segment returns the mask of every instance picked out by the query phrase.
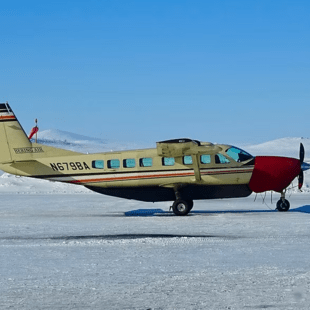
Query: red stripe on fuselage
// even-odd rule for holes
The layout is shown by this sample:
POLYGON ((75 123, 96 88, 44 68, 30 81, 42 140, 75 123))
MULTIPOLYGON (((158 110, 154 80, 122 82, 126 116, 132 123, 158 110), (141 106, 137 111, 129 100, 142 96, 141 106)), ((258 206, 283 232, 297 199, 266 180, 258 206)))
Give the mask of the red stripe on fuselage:
MULTIPOLYGON (((106 177, 102 177, 98 178, 74 180, 68 182, 77 184, 80 183, 87 183, 108 182, 119 181, 134 180, 145 179, 162 178, 179 177, 190 176, 194 176, 194 171, 189 171, 191 172, 172 173, 168 173, 148 174, 144 174, 132 176, 126 176, 106 177)), ((201 171, 202 176, 203 175, 217 175, 222 174, 243 173, 247 173, 252 172, 253 168, 249 168, 251 169, 228 170, 216 171, 217 170, 209 171, 201 171)))
POLYGON ((16 120, 16 118, 13 114, 12 116, 0 116, 0 121, 3 120, 16 120))

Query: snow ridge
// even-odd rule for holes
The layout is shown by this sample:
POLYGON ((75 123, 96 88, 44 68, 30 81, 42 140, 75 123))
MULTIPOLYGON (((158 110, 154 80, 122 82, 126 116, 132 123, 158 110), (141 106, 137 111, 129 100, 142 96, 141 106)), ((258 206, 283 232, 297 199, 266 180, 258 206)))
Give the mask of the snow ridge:
POLYGON ((90 137, 85 136, 55 129, 50 129, 38 133, 38 143, 48 145, 55 147, 67 149, 73 151, 88 153, 106 152, 124 150, 131 149, 135 149, 139 147, 138 143, 126 142, 113 142, 108 140, 90 137))

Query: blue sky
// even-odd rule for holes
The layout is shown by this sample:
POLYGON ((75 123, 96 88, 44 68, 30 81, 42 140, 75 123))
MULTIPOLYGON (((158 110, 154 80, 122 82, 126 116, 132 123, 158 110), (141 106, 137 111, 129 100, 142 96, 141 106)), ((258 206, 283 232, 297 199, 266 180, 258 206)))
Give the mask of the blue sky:
POLYGON ((166 1, 117 1, 11 1, 1 3, 0 52, 0 102, 9 102, 26 131, 30 130, 37 116, 41 130, 53 128, 91 136, 120 140, 151 142, 180 137, 188 137, 205 141, 230 143, 249 142, 257 143, 288 136, 310 136, 309 112, 310 58, 310 1, 166 1))

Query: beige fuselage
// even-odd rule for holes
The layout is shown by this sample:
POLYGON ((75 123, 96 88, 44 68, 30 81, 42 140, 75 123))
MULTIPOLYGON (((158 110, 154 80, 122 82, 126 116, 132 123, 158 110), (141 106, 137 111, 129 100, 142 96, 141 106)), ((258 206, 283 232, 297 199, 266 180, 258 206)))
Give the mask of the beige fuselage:
MULTIPOLYGON (((174 200, 174 195, 164 193, 181 188, 197 187, 201 193, 206 188, 219 189, 226 185, 230 187, 234 185, 247 185, 251 178, 254 166, 236 162, 227 156, 224 151, 230 147, 229 145, 217 145, 219 151, 215 153, 205 151, 197 154, 172 157, 168 157, 170 161, 174 158, 174 164, 168 165, 163 165, 164 156, 158 156, 158 148, 93 154, 84 154, 69 152, 64 156, 55 156, 58 150, 44 145, 35 144, 31 146, 37 150, 41 150, 32 161, 10 163, 0 166, 2 170, 19 175, 75 184, 83 185, 93 190, 118 197, 131 198, 130 193, 122 194, 121 189, 139 188, 142 193, 144 188, 153 193, 146 194, 152 198, 137 196, 133 193, 132 199, 156 201, 156 194, 154 195, 153 190, 162 191, 163 195, 159 195, 158 200, 174 200), (215 163, 215 157, 219 153, 227 157, 228 163, 215 163), (192 156, 192 163, 184 164, 184 156, 192 156), (204 164, 200 158, 205 155, 209 155, 209 162, 204 164), (149 166, 143 166, 143 159, 147 159, 152 164, 149 166), (42 157, 53 152, 53 157, 42 157), (101 166, 96 168, 96 163, 104 164, 101 166), (111 193, 102 189, 112 189, 111 193), (131 164, 127 167, 128 159, 131 164), (115 168, 115 163, 120 165, 115 168)), ((193 199, 213 198, 202 195, 197 196, 194 192, 193 199)), ((235 192, 238 197, 239 192, 235 192)), ((222 198, 217 196, 215 198, 222 198)))
POLYGON ((226 152, 230 145, 215 145, 211 143, 187 139, 180 139, 158 142, 156 148, 92 154, 86 154, 65 150, 31 142, 25 133, 8 104, 0 104, 0 169, 12 174, 74 184, 84 185, 90 189, 100 193, 126 198, 147 201, 156 201, 175 200, 177 196, 189 200, 248 196, 251 192, 248 186, 254 166, 253 158, 239 162, 228 156, 226 152))

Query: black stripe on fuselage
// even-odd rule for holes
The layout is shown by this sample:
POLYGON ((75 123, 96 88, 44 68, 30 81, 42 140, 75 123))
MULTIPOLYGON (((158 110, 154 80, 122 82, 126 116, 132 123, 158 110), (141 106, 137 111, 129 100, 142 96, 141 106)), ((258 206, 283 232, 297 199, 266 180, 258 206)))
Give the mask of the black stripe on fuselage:
POLYGON ((1 120, 0 118, 0 122, 11 122, 16 121, 16 118, 12 119, 7 119, 1 120))
POLYGON ((10 106, 9 105, 9 104, 0 103, 0 112, 4 113, 3 112, 9 113, 7 112, 12 112, 12 110, 10 106))
POLYGON ((8 111, 6 104, 2 103, 0 105, 0 110, 5 110, 7 113, 8 111))

